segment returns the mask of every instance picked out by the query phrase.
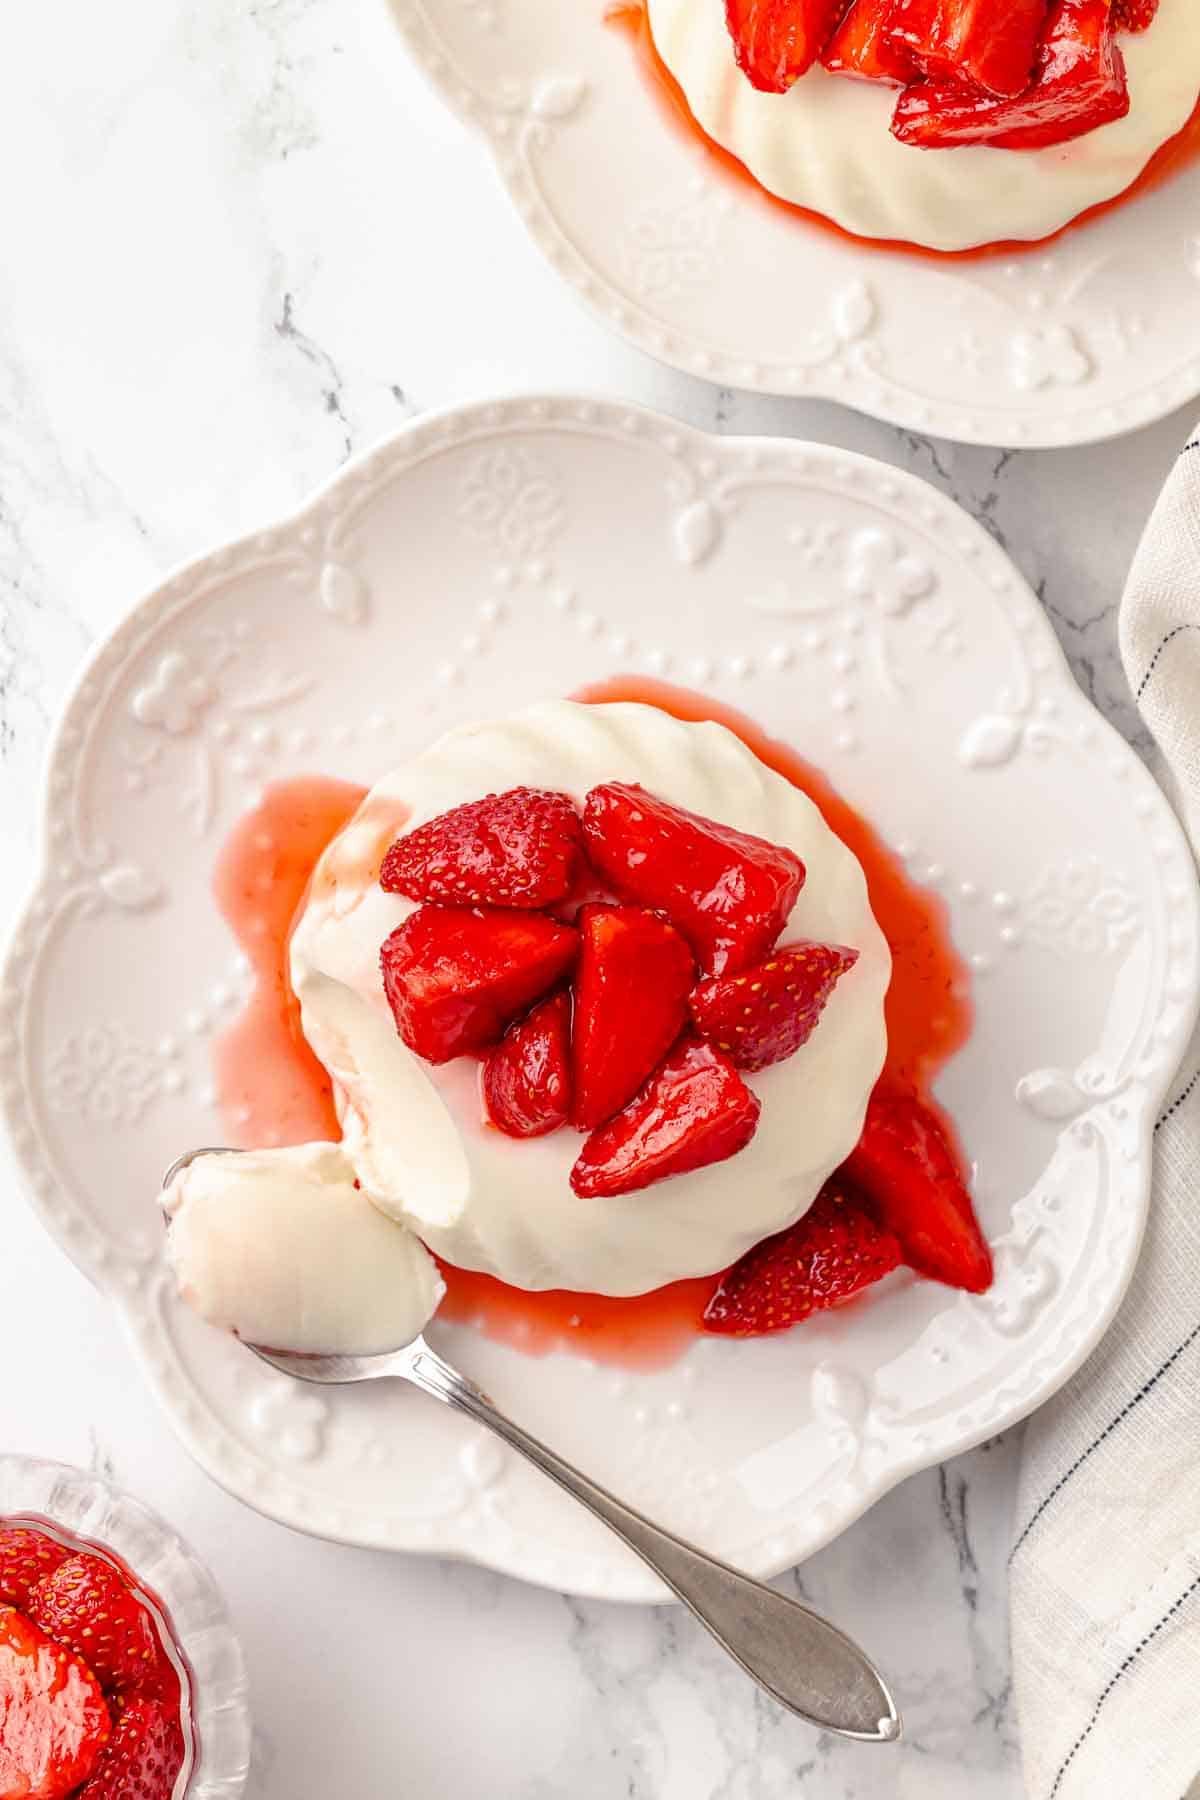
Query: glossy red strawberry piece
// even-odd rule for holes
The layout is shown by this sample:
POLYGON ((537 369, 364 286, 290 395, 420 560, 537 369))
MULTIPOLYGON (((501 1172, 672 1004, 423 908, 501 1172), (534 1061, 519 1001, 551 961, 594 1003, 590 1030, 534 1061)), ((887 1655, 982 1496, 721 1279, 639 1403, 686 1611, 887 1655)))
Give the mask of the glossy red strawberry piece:
POLYGON ((1119 32, 1141 33, 1149 29, 1157 16, 1160 0, 1113 0, 1112 15, 1115 30, 1119 32))
POLYGON ((1128 114, 1130 102, 1124 59, 1115 40, 1108 0, 1057 0, 1052 7, 1033 85, 1019 99, 997 100, 965 93, 960 87, 934 83, 914 85, 901 95, 891 128, 901 142, 921 148, 945 148, 967 144, 987 144, 999 149, 1035 150, 1070 141, 1128 114))
POLYGON ((739 65, 754 87, 770 93, 784 93, 814 64, 835 24, 844 0, 726 0, 726 19, 739 65))
POLYGON ((565 990, 538 1005, 526 1018, 512 1025, 484 1062, 483 1091, 488 1117, 500 1130, 518 1139, 545 1135, 566 1123, 572 1090, 570 1062, 571 1022, 571 997, 565 990))
POLYGON ((147 1612, 121 1575, 106 1561, 83 1552, 68 1558, 32 1591, 28 1605, 29 1616, 56 1642, 86 1660, 106 1693, 122 1697, 136 1692, 157 1661, 161 1648, 147 1612))
POLYGON ((630 1193, 662 1180, 726 1160, 747 1147, 757 1127, 761 1104, 728 1060, 710 1045, 689 1037, 681 1041, 625 1110, 590 1135, 571 1173, 571 1187, 582 1197, 609 1197, 630 1193))
POLYGON ((823 51, 821 61, 830 72, 901 86, 911 83, 918 76, 913 60, 887 34, 895 10, 896 0, 855 0, 823 51))
POLYGON ((401 1039, 417 1054, 435 1064, 498 1041, 509 1022, 558 983, 573 965, 578 949, 578 933, 540 914, 514 909, 479 910, 428 906, 417 911, 386 939, 380 954, 384 986, 401 1039))
POLYGON ((31 1590, 38 1582, 51 1573, 70 1555, 70 1551, 57 1543, 43 1532, 33 1528, 13 1525, 0 1528, 0 1603, 6 1603, 21 1610, 27 1605, 31 1590))
POLYGON ((688 998, 695 979, 695 962, 686 942, 670 923, 655 913, 636 906, 595 904, 582 907, 577 922, 582 940, 575 980, 573 1043, 574 1094, 570 1120, 576 1128, 588 1132, 613 1116, 632 1098, 677 1039, 688 1018, 688 998))
POLYGON ((737 975, 711 978, 698 984, 690 998, 690 1011, 697 1029, 742 1069, 759 1070, 790 1056, 810 1038, 839 979, 858 961, 858 951, 844 947, 805 942, 779 947, 763 962, 737 975))
POLYGON ((453 905, 477 904, 536 909, 556 905, 572 891, 581 864, 581 823, 573 803, 562 793, 521 787, 459 807, 424 824, 396 841, 384 857, 379 880, 384 888, 416 900, 453 905))
POLYGON ((50 1640, 37 1625, 10 1606, 0 1607, 0 1800, 63 1800, 91 1776, 110 1736, 110 1715, 96 1678, 84 1662, 50 1640))
POLYGON ((817 1312, 841 1305, 896 1268, 901 1260, 900 1244, 892 1233, 879 1225, 844 1182, 835 1178, 824 1186, 809 1212, 791 1228, 756 1245, 725 1276, 704 1313, 705 1330, 732 1336, 757 1336, 788 1329, 817 1312))
POLYGON ((1015 97, 1030 87, 1047 12, 1048 0, 895 0, 887 30, 891 42, 931 81, 955 83, 998 97, 1015 97))
POLYGON ((170 1800, 184 1757, 184 1747, 178 1721, 158 1702, 139 1698, 130 1702, 116 1722, 110 1742, 89 1782, 80 1790, 79 1800, 170 1800))
POLYGON ((979 1227, 963 1173, 947 1131, 935 1111, 907 1091, 878 1088, 870 1101, 860 1142, 840 1172, 859 1187, 901 1244, 904 1260, 917 1271, 933 1279, 974 1292, 986 1291, 993 1279, 992 1255, 979 1227))
POLYGON ((635 784, 611 783, 594 788, 587 796, 583 821, 587 853, 594 867, 624 896, 664 912, 690 944, 705 974, 735 973, 759 960, 771 948, 787 921, 806 876, 803 863, 790 851, 662 801, 635 784))

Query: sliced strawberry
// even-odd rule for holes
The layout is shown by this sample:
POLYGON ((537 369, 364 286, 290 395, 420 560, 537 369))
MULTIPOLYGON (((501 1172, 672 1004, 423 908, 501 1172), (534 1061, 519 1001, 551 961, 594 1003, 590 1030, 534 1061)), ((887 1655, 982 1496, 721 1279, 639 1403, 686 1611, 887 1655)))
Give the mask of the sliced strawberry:
POLYGON ((578 933, 540 914, 511 909, 486 911, 428 906, 417 911, 386 939, 380 954, 384 986, 400 1036, 413 1051, 432 1063, 441 1063, 499 1040, 507 1024, 566 976, 578 953, 578 933))
POLYGON ((918 75, 910 56, 888 36, 888 28, 895 10, 896 0, 855 0, 822 53, 821 61, 830 72, 901 86, 911 83, 918 75))
POLYGON ((3 1605, 0 1609, 0 1800, 62 1800, 90 1777, 110 1737, 110 1714, 97 1680, 85 1662, 50 1640, 38 1626, 13 1608, 3 1605))
POLYGON ((1119 32, 1142 33, 1149 29, 1157 16, 1160 0, 1113 0, 1113 21, 1115 30, 1119 32))
POLYGON ((789 1329, 815 1312, 841 1305, 896 1268, 901 1260, 900 1245, 893 1233, 879 1226, 844 1182, 835 1178, 826 1184, 810 1209, 793 1227, 754 1246, 725 1276, 704 1313, 704 1330, 734 1336, 756 1336, 789 1329))
POLYGON ((68 1558, 31 1592, 28 1609, 35 1623, 59 1644, 85 1659, 107 1694, 123 1697, 135 1693, 159 1657, 160 1646, 149 1616, 125 1580, 108 1562, 83 1552, 68 1558))
POLYGON ((1015 97, 1031 85, 1049 0, 895 0, 887 29, 889 39, 928 80, 961 84, 998 97, 1015 97))
POLYGON ((511 1026, 498 1046, 489 1053, 483 1069, 483 1092, 488 1116, 499 1129, 518 1139, 544 1135, 563 1125, 567 1120, 572 1088, 570 1064, 571 999, 564 990, 538 1005, 527 1017, 511 1026))
POLYGON ((734 1156, 749 1143, 757 1127, 761 1104, 727 1059, 708 1044, 687 1037, 675 1048, 635 1099, 622 1112, 590 1135, 570 1175, 572 1189, 582 1197, 610 1197, 632 1192, 666 1178, 703 1168, 734 1156))
POLYGON ((1019 151, 1035 150, 1070 141, 1127 115, 1130 101, 1124 58, 1115 41, 1109 0, 1054 0, 1033 84, 1019 99, 1000 100, 968 94, 960 87, 929 82, 911 87, 901 95, 892 124, 892 132, 901 142, 920 148, 946 148, 969 143, 1019 151))
POLYGON ((0 1527, 0 1601, 23 1610, 27 1604, 31 1590, 43 1577, 52 1573, 71 1553, 43 1532, 30 1527, 12 1525, 0 1527))
POLYGON ((594 788, 587 796, 584 817, 586 849, 595 868, 624 896, 663 911, 690 943, 705 974, 735 973, 759 960, 772 946, 789 917, 806 875, 803 863, 790 851, 659 800, 635 784, 611 783, 594 788))
POLYGON ((857 949, 806 942, 779 947, 765 961, 735 976, 713 977, 697 985, 690 997, 690 1012, 698 1030, 741 1068, 759 1070, 790 1056, 810 1038, 839 979, 859 960, 857 949))
POLYGON ((639 906, 594 904, 583 907, 577 919, 582 942, 575 980, 575 1011, 572 1042, 574 1082, 571 1122, 578 1130, 590 1131, 618 1112, 636 1093, 679 1036, 688 1017, 688 999, 695 977, 695 962, 685 940, 665 919, 639 906))
POLYGON ((835 24, 844 0, 726 0, 726 19, 739 65, 754 87, 770 93, 784 93, 814 64, 835 24))
POLYGON ((430 821, 394 842, 384 858, 379 879, 385 889, 417 900, 452 905, 477 904, 536 909, 554 905, 570 894, 582 861, 581 819, 569 797, 557 792, 519 787, 457 808, 430 821))
POLYGON ((137 1698, 156 1701, 173 1717, 179 1717, 182 1700, 182 1689, 179 1675, 160 1642, 156 1647, 155 1659, 145 1672, 137 1687, 137 1698))
POLYGON ((89 1782, 80 1790, 78 1800, 170 1800, 184 1759, 184 1745, 178 1722, 160 1703, 139 1698, 131 1701, 122 1712, 114 1728, 110 1742, 89 1782))
POLYGON ((840 1173, 860 1187, 884 1223, 899 1239, 905 1261, 920 1273, 953 1286, 980 1293, 992 1285, 993 1271, 991 1252, 981 1232, 955 1150, 935 1111, 907 1091, 879 1088, 870 1100, 861 1140, 840 1173))

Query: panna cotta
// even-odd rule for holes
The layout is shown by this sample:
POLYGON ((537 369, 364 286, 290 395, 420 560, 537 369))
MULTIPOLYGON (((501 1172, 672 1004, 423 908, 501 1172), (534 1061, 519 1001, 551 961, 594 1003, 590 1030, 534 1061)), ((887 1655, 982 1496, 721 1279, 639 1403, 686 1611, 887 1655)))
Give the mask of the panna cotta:
POLYGON ((318 1144, 253 1151, 215 1151, 198 1155, 177 1172, 162 1198, 169 1222, 167 1254, 181 1296, 210 1323, 253 1345, 312 1354, 371 1355, 396 1350, 416 1338, 436 1309, 444 1289, 434 1261, 414 1235, 375 1208, 360 1189, 353 1166, 339 1146, 318 1144))
POLYGON ((1069 141, 1019 150, 978 142, 931 150, 898 140, 891 130, 899 89, 883 81, 851 79, 815 63, 785 92, 761 92, 742 72, 727 25, 725 0, 647 0, 649 24, 658 54, 681 90, 695 119, 708 136, 737 159, 770 194, 825 216, 851 234, 951 252, 1004 241, 1034 241, 1049 237, 1091 208, 1125 193, 1159 149, 1186 126, 1200 96, 1200 28, 1193 0, 1162 0, 1150 28, 1117 37, 1128 85, 1128 112, 1069 141))
MULTIPOLYGON (((306 1038, 332 1078, 344 1130, 344 1154, 374 1205, 447 1261, 526 1289, 562 1288, 615 1296, 640 1294, 678 1279, 725 1270, 756 1242, 798 1221, 856 1144, 887 1047, 883 1005, 892 967, 888 946, 873 916, 862 868, 810 800, 720 725, 684 723, 651 706, 552 701, 500 720, 456 730, 377 784, 319 862, 291 947, 291 975, 306 1038), (391 847, 443 815, 505 790, 550 790, 579 806, 603 784, 634 784, 666 805, 762 840, 803 864, 804 879, 780 933, 780 948, 795 941, 844 947, 843 969, 807 1042, 770 1067, 740 1070, 758 1126, 736 1154, 637 1191, 611 1194, 573 1180, 582 1140, 569 1128, 517 1141, 494 1125, 481 1098, 481 1067, 476 1056, 433 1062, 402 1041, 380 974, 380 949, 420 910, 416 902, 381 886, 380 870, 391 847)), ((690 1070, 683 1055, 680 1079, 710 1080, 712 1069, 690 1070)))

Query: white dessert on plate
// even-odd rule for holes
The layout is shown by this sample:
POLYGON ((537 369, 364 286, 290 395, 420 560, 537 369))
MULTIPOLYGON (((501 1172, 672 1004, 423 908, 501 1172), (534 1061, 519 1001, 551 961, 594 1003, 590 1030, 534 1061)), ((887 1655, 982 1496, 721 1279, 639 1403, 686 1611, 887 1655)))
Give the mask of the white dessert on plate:
POLYGON ((233 1332, 250 1344, 302 1353, 371 1355, 399 1348, 420 1334, 445 1291, 435 1263, 413 1234, 384 1217, 357 1187, 354 1169, 337 1145, 304 1145, 296 1148, 202 1153, 178 1171, 162 1199, 170 1224, 166 1252, 181 1295, 208 1323, 233 1332))
POLYGON ((1132 185, 1156 151, 1185 126, 1195 107, 1200 86, 1200 22, 1194 0, 1164 0, 1149 31, 1121 36, 1131 99, 1129 115, 1066 144, 1020 152, 976 144, 935 152, 902 144, 890 132, 898 90, 812 68, 785 94, 760 93, 739 70, 726 22, 724 0, 647 0, 650 26, 659 55, 680 86, 697 123, 775 196, 822 214, 853 234, 951 252, 1008 240, 1033 241, 1050 236, 1092 207, 1115 198, 1132 185))
POLYGON ((370 1199, 447 1261, 527 1289, 562 1288, 628 1296, 726 1268, 754 1244, 799 1218, 854 1147, 887 1049, 883 1006, 891 968, 888 947, 872 915, 862 868, 808 798, 719 725, 683 723, 648 705, 592 706, 556 700, 495 722, 455 730, 379 783, 321 860, 292 942, 291 968, 306 1037, 332 1077, 343 1119, 345 1153, 370 1199), (745 1077, 763 1105, 757 1133, 740 1155, 635 1193, 582 1200, 568 1180, 581 1140, 570 1130, 517 1143, 488 1124, 479 1097, 479 1064, 467 1057, 434 1067, 413 1054, 398 1036, 380 979, 380 946, 416 906, 378 885, 382 855, 400 833, 492 792, 523 786, 556 789, 580 803, 591 788, 610 781, 637 782, 661 799, 793 850, 806 864, 807 878, 782 936, 838 943, 859 952, 855 966, 839 983, 812 1038, 789 1060, 745 1077))

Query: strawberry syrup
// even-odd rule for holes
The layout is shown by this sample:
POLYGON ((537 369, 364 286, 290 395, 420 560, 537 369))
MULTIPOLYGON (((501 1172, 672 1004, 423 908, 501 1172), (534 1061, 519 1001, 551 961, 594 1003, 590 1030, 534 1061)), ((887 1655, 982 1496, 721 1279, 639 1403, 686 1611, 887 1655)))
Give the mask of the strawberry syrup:
POLYGON ((1193 114, 1181 131, 1159 148, 1140 175, 1124 192, 1091 208, 1043 240, 1000 241, 961 251, 941 251, 910 243, 861 237, 846 230, 828 217, 770 193, 735 156, 711 139, 692 113, 682 89, 656 50, 643 0, 617 0, 605 14, 606 22, 625 33, 633 46, 639 68, 661 112, 672 127, 700 145, 721 174, 755 200, 835 236, 878 251, 942 262, 1008 257, 1030 250, 1041 250, 1069 233, 1165 183, 1188 161, 1200 156, 1200 98, 1193 114))
POLYGON ((218 1102, 232 1146, 247 1148, 341 1139, 330 1080, 303 1037, 298 1004, 289 981, 288 952, 292 930, 321 852, 349 821, 365 796, 363 788, 325 777, 302 777, 269 786, 260 804, 238 822, 223 848, 214 873, 214 897, 252 968, 256 983, 245 1011, 213 1045, 213 1060, 218 1102))
MULTIPOLYGON (((357 808, 364 790, 322 777, 303 777, 269 788, 262 804, 237 825, 219 859, 215 883, 218 904, 256 970, 257 984, 246 1012, 213 1047, 219 1099, 233 1142, 249 1146, 340 1137, 329 1080, 301 1034, 298 1007, 288 981, 287 954, 292 928, 320 854, 357 808)), ((885 1076, 915 1087, 926 1097, 935 1074, 965 1041, 971 1024, 967 971, 951 942, 947 909, 938 897, 915 886, 869 824, 803 758, 761 732, 748 718, 702 695, 646 679, 618 678, 576 694, 585 702, 639 701, 687 721, 712 720, 727 726, 765 763, 810 796, 832 829, 855 853, 864 869, 875 915, 893 951, 894 971, 886 1006, 889 1046, 885 1076)), ((442 1263, 447 1290, 440 1317, 472 1324, 492 1338, 539 1356, 564 1348, 598 1361, 642 1370, 665 1366, 677 1359, 700 1330, 702 1315, 719 1277, 682 1281, 630 1300, 563 1291, 530 1292, 442 1263)))

